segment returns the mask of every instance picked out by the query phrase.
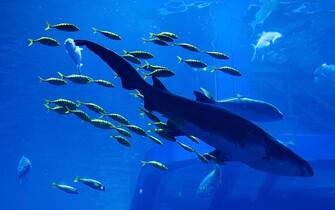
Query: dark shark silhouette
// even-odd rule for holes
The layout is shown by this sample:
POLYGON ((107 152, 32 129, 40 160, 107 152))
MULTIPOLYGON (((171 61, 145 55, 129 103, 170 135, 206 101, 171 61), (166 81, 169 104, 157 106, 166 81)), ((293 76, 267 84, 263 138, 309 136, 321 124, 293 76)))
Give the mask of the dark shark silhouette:
POLYGON ((189 135, 193 135, 199 138, 216 149, 211 154, 215 156, 218 160, 231 161, 240 161, 255 169, 280 175, 308 177, 314 174, 313 170, 307 162, 289 149, 280 143, 262 129, 251 122, 220 107, 209 103, 205 103, 188 99, 169 92, 157 78, 153 76, 153 86, 142 79, 139 73, 126 61, 114 52, 104 47, 92 42, 84 40, 75 40, 76 45, 81 46, 85 46, 107 63, 116 73, 121 78, 122 87, 128 90, 132 90, 136 89, 144 95, 144 103, 145 109, 152 111, 156 111, 167 117, 170 123, 184 134, 189 135))

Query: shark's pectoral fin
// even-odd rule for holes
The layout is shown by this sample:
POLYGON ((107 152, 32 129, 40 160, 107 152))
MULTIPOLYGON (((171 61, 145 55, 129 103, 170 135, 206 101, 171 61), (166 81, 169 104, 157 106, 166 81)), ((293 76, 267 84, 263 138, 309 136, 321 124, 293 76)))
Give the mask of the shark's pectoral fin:
POLYGON ((209 98, 204 94, 198 91, 194 91, 194 94, 196 98, 196 102, 197 101, 205 103, 214 103, 215 101, 213 99, 209 98))

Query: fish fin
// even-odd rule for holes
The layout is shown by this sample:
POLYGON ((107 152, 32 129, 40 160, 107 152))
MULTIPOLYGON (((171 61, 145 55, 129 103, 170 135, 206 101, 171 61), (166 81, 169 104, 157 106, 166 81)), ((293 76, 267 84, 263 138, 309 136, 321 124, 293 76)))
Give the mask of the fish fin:
POLYGON ((146 80, 149 75, 150 74, 144 74, 143 79, 146 80))
POLYGON ((201 92, 208 98, 212 100, 214 100, 214 99, 211 95, 208 90, 202 87, 200 87, 201 92))
POLYGON ((144 38, 142 38, 143 42, 143 43, 147 43, 150 42, 150 41, 144 38))
POLYGON ((81 67, 84 65, 81 63, 77 65, 77 69, 80 75, 82 74, 81 67))
POLYGON ((82 104, 84 103, 78 100, 77 101, 78 107, 82 104))
POLYGON ((254 61, 256 57, 257 49, 255 45, 251 45, 254 47, 254 50, 251 60, 252 63, 254 61))
POLYGON ((178 60, 178 64, 179 63, 183 62, 183 59, 179 56, 177 56, 178 60))
POLYGON ((194 91, 194 94, 196 98, 196 101, 206 103, 214 103, 215 101, 213 99, 209 98, 204 94, 198 91, 194 91))
POLYGON ((64 79, 65 77, 65 75, 63 73, 59 72, 56 73, 62 78, 60 79, 64 79))
POLYGON ((210 71, 212 73, 216 71, 218 69, 214 66, 213 66, 210 71))
POLYGON ((65 114, 68 114, 72 112, 71 108, 70 110, 66 105, 65 107, 67 111, 66 110, 65 114))
POLYGON ((48 105, 51 101, 47 99, 45 99, 45 104, 48 105))
POLYGON ((32 39, 28 39, 29 43, 28 42, 28 46, 32 46, 34 42, 34 40, 32 39))
POLYGON ((45 27, 45 31, 47 31, 52 28, 52 25, 47 22, 46 25, 47 23, 46 29, 45 27))
POLYGON ((52 182, 51 185, 52 187, 56 187, 57 185, 57 183, 56 182, 52 182))
POLYGON ((159 89, 167 91, 167 89, 163 84, 157 77, 153 76, 152 78, 153 82, 153 87, 159 89))
POLYGON ((149 162, 143 161, 141 161, 143 167, 144 166, 149 162))
POLYGON ((129 52, 125 50, 123 50, 124 55, 125 54, 129 54, 129 52))
POLYGON ((80 181, 80 177, 78 176, 76 176, 74 180, 75 184, 76 183, 80 181))
POLYGON ((156 35, 154 33, 150 32, 149 35, 150 37, 154 37, 156 35))
POLYGON ((51 109, 51 108, 52 107, 48 106, 48 104, 43 104, 45 108, 46 107, 48 113, 51 109))
POLYGON ((243 98, 243 95, 241 94, 236 94, 236 97, 240 99, 241 98, 243 98))
POLYGON ((92 27, 93 33, 97 33, 98 31, 98 29, 94 27, 92 27))
POLYGON ((42 82, 46 80, 41 77, 39 75, 38 77, 41 83, 42 82))

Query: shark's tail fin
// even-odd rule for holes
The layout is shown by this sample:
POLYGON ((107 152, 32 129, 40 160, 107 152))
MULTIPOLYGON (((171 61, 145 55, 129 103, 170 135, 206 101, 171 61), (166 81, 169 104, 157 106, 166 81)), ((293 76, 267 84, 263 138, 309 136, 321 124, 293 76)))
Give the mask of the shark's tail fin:
POLYGON ((122 87, 128 90, 132 90, 137 89, 142 92, 147 86, 148 88, 149 84, 145 82, 138 72, 125 60, 120 56, 114 52, 108 49, 93 42, 85 40, 75 40, 75 44, 78 46, 85 46, 93 52, 108 64, 115 72, 121 79, 122 87))

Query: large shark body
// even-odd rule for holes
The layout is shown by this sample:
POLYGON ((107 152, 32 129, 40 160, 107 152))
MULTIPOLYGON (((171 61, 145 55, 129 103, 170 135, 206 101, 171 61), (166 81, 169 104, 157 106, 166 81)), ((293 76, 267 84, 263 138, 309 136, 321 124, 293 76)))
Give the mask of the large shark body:
POLYGON ((153 85, 148 84, 131 65, 121 57, 112 51, 92 42, 83 40, 75 40, 77 46, 85 46, 92 51, 108 64, 120 77, 123 88, 130 90, 138 89, 144 96, 144 105, 147 110, 156 111, 168 118, 170 123, 183 133, 187 135, 193 135, 199 138, 216 149, 212 153, 217 159, 227 161, 240 161, 256 169, 280 175, 308 177, 313 175, 313 170, 306 161, 281 144, 259 127, 249 121, 222 108, 213 104, 205 103, 188 99, 169 92, 157 78, 153 77, 153 85))

